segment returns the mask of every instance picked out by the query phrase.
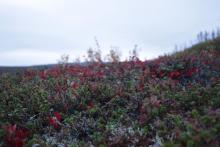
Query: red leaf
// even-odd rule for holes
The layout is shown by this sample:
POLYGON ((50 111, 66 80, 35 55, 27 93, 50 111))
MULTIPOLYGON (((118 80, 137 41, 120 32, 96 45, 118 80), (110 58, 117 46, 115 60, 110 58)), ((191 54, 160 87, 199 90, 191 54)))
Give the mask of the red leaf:
POLYGON ((173 71, 169 74, 169 77, 173 79, 174 78, 176 78, 180 77, 181 73, 179 71, 175 70, 173 71))
POLYGON ((49 124, 53 126, 55 129, 59 129, 60 128, 58 124, 54 118, 49 117, 49 124))
POLYGON ((40 78, 44 80, 45 78, 46 80, 46 71, 41 71, 39 74, 40 78))
POLYGON ((59 112, 54 112, 54 116, 56 117, 58 121, 61 121, 62 117, 61 119, 61 116, 59 112))
POLYGON ((60 127, 58 123, 60 122, 62 118, 59 112, 55 112, 53 113, 54 117, 50 117, 48 118, 49 124, 53 126, 55 129, 59 129, 60 127))
POLYGON ((186 73, 185 75, 189 77, 190 77, 196 72, 198 72, 198 68, 194 68, 196 67, 189 69, 186 73))
POLYGON ((6 126, 5 129, 7 133, 7 135, 12 135, 16 130, 16 126, 17 128, 16 123, 15 125, 11 126, 13 125, 6 126))
POLYGON ((28 133, 27 131, 23 129, 19 129, 19 131, 16 126, 17 125, 10 125, 6 127, 5 128, 6 134, 5 139, 5 143, 7 147, 23 147, 23 145, 24 139, 28 137, 28 133))
POLYGON ((71 84, 70 84, 73 89, 76 89, 80 86, 75 82, 71 82, 71 84))
POLYGON ((89 101, 88 106, 89 109, 94 107, 94 105, 92 101, 89 101))

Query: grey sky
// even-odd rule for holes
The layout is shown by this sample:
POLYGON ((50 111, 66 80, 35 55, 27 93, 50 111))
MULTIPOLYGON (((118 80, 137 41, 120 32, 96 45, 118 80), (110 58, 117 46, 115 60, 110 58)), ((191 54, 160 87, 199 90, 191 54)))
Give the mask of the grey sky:
POLYGON ((124 57, 128 55, 129 50, 133 49, 134 45, 138 43, 140 57, 149 59, 172 51, 175 44, 181 45, 195 39, 196 35, 199 31, 206 30, 210 31, 220 25, 220 0, 0 0, 0 65, 30 65, 37 64, 56 63, 58 58, 63 54, 69 54, 72 59, 79 56, 83 56, 89 47, 95 48, 95 44, 94 37, 96 36, 105 55, 111 46, 118 46, 124 57))

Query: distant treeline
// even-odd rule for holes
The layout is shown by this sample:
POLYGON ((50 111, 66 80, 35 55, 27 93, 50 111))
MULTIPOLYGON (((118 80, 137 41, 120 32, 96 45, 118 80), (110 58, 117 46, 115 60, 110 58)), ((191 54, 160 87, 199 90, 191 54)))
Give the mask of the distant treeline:
POLYGON ((206 31, 200 31, 202 32, 198 33, 197 38, 198 42, 201 42, 199 43, 204 42, 209 40, 213 40, 219 37, 220 37, 220 28, 217 28, 217 29, 210 32, 206 31))

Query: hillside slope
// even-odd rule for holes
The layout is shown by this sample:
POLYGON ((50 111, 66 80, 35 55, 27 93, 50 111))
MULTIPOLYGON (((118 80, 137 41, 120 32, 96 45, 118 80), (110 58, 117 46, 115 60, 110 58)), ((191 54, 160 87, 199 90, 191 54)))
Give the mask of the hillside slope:
POLYGON ((150 145, 171 147, 170 146, 190 147, 195 146, 201 147, 206 146, 220 147, 220 58, 219 37, 215 40, 196 45, 189 49, 171 56, 164 56, 151 61, 144 62, 137 60, 126 62, 118 62, 106 64, 102 63, 92 63, 87 66, 66 65, 58 66, 44 70, 29 70, 17 75, 11 74, 2 74, 0 80, 0 146, 3 144, 10 147, 35 146, 96 146, 100 147, 107 146, 126 146, 145 147, 150 145))
POLYGON ((192 46, 192 47, 184 49, 183 51, 180 51, 172 55, 174 56, 181 57, 181 55, 186 55, 186 56, 190 55, 194 55, 198 54, 202 51, 207 50, 214 50, 219 52, 220 50, 220 37, 217 37, 217 38, 203 42, 197 44, 192 46))

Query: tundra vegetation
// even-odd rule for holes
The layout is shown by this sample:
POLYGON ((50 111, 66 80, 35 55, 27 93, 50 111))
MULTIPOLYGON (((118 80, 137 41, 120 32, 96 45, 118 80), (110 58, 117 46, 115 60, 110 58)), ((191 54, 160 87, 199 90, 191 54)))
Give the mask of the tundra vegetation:
POLYGON ((99 51, 88 50, 88 64, 67 64, 68 57, 63 56, 62 60, 58 64, 46 69, 28 69, 20 71, 16 73, 2 73, 0 76, 0 146, 13 147, 31 146, 35 147, 54 146, 67 146, 74 147, 81 146, 86 147, 92 146, 103 147, 128 146, 143 147, 153 145, 169 147, 187 147, 220 146, 220 38, 214 36, 214 38, 201 41, 199 44, 185 50, 169 55, 165 55, 152 60, 140 61, 135 50, 133 51, 128 61, 120 61, 120 56, 112 49, 108 57, 110 62, 103 62, 99 51))

